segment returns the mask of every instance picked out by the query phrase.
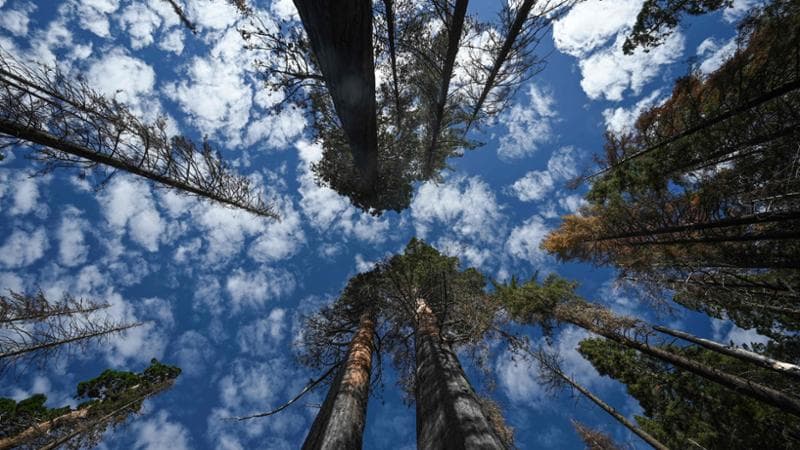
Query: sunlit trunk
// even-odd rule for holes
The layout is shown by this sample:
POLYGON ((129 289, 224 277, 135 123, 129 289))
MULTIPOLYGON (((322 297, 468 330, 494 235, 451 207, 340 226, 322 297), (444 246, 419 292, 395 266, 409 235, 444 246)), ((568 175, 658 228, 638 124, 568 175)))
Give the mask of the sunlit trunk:
POLYGON ((372 359, 374 348, 373 338, 375 326, 374 315, 369 311, 362 314, 358 330, 353 337, 347 354, 347 358, 330 387, 326 398, 315 420, 303 445, 302 449, 361 449, 369 394, 372 359))
POLYGON ((478 398, 470 385, 452 348, 441 340, 440 331, 436 318, 424 300, 420 299, 417 303, 416 356, 416 371, 415 390, 418 449, 501 449, 505 448, 487 419, 478 398))

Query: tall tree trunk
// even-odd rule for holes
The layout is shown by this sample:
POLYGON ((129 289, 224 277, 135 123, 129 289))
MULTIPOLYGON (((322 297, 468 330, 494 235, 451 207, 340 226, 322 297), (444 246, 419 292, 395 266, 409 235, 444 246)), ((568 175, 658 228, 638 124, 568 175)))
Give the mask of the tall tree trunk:
POLYGON ((695 125, 673 136, 629 156, 624 157, 614 164, 595 173, 589 176, 590 179, 600 175, 617 168, 631 160, 635 159, 697 132, 735 116, 750 109, 780 97, 795 90, 800 89, 800 80, 794 80, 762 94, 733 108, 719 114, 706 119, 695 125))
POLYGON ((683 369, 759 401, 769 404, 779 409, 800 417, 800 400, 794 398, 774 389, 722 371, 685 357, 631 338, 622 333, 628 326, 616 324, 616 317, 609 318, 611 323, 605 323, 610 312, 595 305, 569 302, 557 306, 554 312, 556 317, 560 321, 571 323, 606 338, 666 362, 678 368, 683 369))
POLYGON ((654 448, 658 450, 669 450, 669 448, 654 437, 631 422, 614 408, 598 397, 595 394, 561 371, 556 369, 551 369, 562 379, 613 417, 619 422, 654 448))
POLYGON ((375 95, 374 61, 372 39, 372 3, 368 0, 294 0, 310 42, 343 129, 349 141, 355 165, 362 178, 360 182, 363 192, 372 192, 376 187, 378 170, 377 121, 375 95))
POLYGON ((38 342, 27 345, 24 344, 19 347, 0 352, 0 359, 17 357, 28 353, 52 349, 61 345, 65 345, 105 336, 115 333, 121 332, 131 328, 137 327, 142 325, 142 323, 135 323, 131 324, 124 324, 101 328, 97 330, 81 331, 74 335, 64 337, 50 341, 38 342))
POLYGON ((714 341, 701 338, 682 331, 676 330, 666 327, 654 325, 653 329, 672 336, 680 338, 717 352, 772 370, 798 378, 800 378, 800 366, 793 364, 773 359, 741 348, 729 347, 714 341))
POLYGON ((505 63, 512 49, 533 6, 537 0, 524 0, 518 9, 517 13, 501 48, 495 59, 484 86, 471 114, 465 130, 465 134, 477 118, 483 105, 491 90, 502 67, 505 63))
POLYGON ((443 67, 441 71, 441 81, 437 96, 434 117, 431 126, 431 141, 428 150, 426 163, 424 167, 426 177, 431 177, 433 169, 433 157, 439 142, 450 83, 453 73, 456 58, 458 51, 468 4, 468 0, 456 0, 454 10, 450 17, 450 23, 446 24, 448 31, 448 45, 443 67))
POLYGON ((644 230, 638 230, 596 237, 588 240, 591 242, 598 242, 610 240, 637 237, 693 231, 697 231, 763 223, 770 223, 791 221, 800 219, 800 212, 796 211, 783 212, 779 211, 777 212, 768 212, 746 216, 732 217, 706 222, 681 225, 666 226, 658 229, 644 230))
POLYGON ((383 0, 385 11, 385 19, 387 23, 387 35, 392 75, 393 91, 395 106, 395 125, 399 132, 402 126, 402 119, 403 113, 400 100, 399 85, 399 79, 397 69, 395 26, 394 5, 393 0, 383 0))
MULTIPOLYGON (((15 122, 4 118, 0 118, 0 134, 5 134, 26 141, 63 152, 81 158, 146 178, 157 183, 194 195, 215 201, 224 205, 245 210, 254 214, 279 219, 279 217, 271 208, 257 202, 253 202, 246 198, 246 192, 241 192, 241 188, 236 188, 236 191, 226 191, 226 186, 214 186, 210 180, 204 181, 207 186, 176 177, 166 173, 146 167, 134 164, 124 158, 103 153, 99 151, 67 141, 42 130, 15 122)), ((234 175, 228 174, 226 179, 233 180, 234 175)))
POLYGON ((417 304, 417 326, 415 340, 416 350, 416 371, 415 390, 417 433, 417 448, 434 450, 443 449, 504 449, 504 446, 487 419, 478 398, 470 385, 454 352, 450 346, 442 341, 436 318, 424 299, 418 299, 417 304))
POLYGON ((362 447, 362 440, 369 394, 372 359, 374 344, 375 319, 373 311, 366 311, 361 316, 358 330, 353 337, 347 354, 347 358, 335 379, 302 447, 304 450, 319 449, 358 449, 362 447))

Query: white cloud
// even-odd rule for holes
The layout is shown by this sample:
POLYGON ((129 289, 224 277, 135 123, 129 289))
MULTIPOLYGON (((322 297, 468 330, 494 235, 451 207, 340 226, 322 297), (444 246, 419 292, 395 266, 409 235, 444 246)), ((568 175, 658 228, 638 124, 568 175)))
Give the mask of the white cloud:
POLYGON ((42 257, 49 244, 47 235, 43 227, 40 227, 30 233, 19 229, 15 229, 0 248, 0 264, 7 268, 18 268, 27 266, 33 263, 42 257))
POLYGON ((170 420, 169 415, 166 411, 162 410, 152 417, 135 421, 132 426, 132 431, 136 436, 136 440, 133 447, 135 449, 152 450, 161 450, 165 449, 176 450, 187 450, 191 448, 190 443, 190 436, 188 430, 181 424, 170 420))
POLYGON ((127 55, 123 50, 116 48, 106 54, 100 59, 92 64, 88 70, 87 77, 91 86, 107 96, 112 97, 135 108, 142 109, 145 99, 153 94, 156 77, 155 72, 152 67, 140 59, 127 55))
POLYGON ((311 165, 322 158, 322 147, 318 144, 313 144, 303 140, 296 144, 301 162, 298 169, 299 192, 301 197, 300 206, 304 215, 314 229, 321 233, 335 233, 338 239, 353 236, 360 240, 376 244, 383 242, 388 238, 389 222, 388 218, 379 218, 363 212, 352 206, 349 200, 325 185, 318 185, 315 176, 311 170, 311 165))
POLYGON ((588 97, 594 100, 603 97, 608 100, 617 101, 622 100, 624 92, 629 89, 637 95, 646 84, 659 74, 662 66, 675 62, 682 55, 684 44, 684 38, 682 34, 676 31, 666 38, 663 44, 646 52, 639 47, 630 55, 625 55, 622 51, 622 46, 625 38, 624 34, 620 34, 613 46, 596 52, 579 62, 582 75, 581 86, 588 97))
POLYGON ((154 34, 161 24, 161 16, 144 4, 138 3, 128 5, 118 17, 121 26, 130 36, 130 46, 134 49, 139 49, 151 45, 154 41, 154 34))
POLYGON ((278 211, 281 221, 266 221, 264 229, 249 249, 248 255, 256 261, 261 262, 269 262, 284 259, 295 255, 305 241, 305 237, 299 212, 294 208, 291 199, 285 199, 279 203, 278 211))
POLYGON ((514 258, 527 261, 533 265, 542 264, 545 260, 547 256, 545 252, 539 248, 539 244, 550 230, 539 216, 533 216, 525 221, 523 224, 513 228, 505 244, 506 252, 514 258))
MULTIPOLYGON (((21 173, 14 177, 13 184, 14 203, 9 212, 12 215, 24 215, 32 212, 39 206, 39 181, 46 183, 50 180, 49 176, 34 175, 34 176, 25 173, 21 173)), ((47 206, 41 205, 42 209, 47 206)))
MULTIPOLYGON (((245 72, 251 65, 247 55, 242 49, 245 44, 237 30, 231 28, 223 34, 207 57, 193 57, 186 67, 181 68, 182 81, 167 85, 164 90, 167 96, 177 102, 185 113, 190 116, 191 123, 204 134, 213 135, 220 132, 230 146, 239 146, 242 141, 242 132, 249 122, 253 100, 252 88, 245 78, 245 72)), ((221 9, 227 8, 227 4, 215 3, 214 8, 221 9)))
POLYGON ((577 175, 576 162, 575 154, 577 153, 573 147, 566 146, 560 148, 553 153, 548 161, 548 169, 543 171, 531 171, 527 173, 508 187, 508 192, 517 198, 521 201, 538 201, 546 198, 555 187, 557 182, 569 180, 577 175))
POLYGON ((85 241, 84 230, 90 226, 88 222, 81 218, 80 211, 76 208, 72 206, 67 206, 62 215, 61 223, 58 229, 57 234, 59 241, 59 260, 61 264, 68 267, 72 267, 80 265, 84 263, 88 255, 89 248, 85 241))
POLYGON ((150 189, 143 181, 127 176, 116 175, 111 182, 99 196, 100 203, 103 207, 103 213, 109 225, 121 235, 127 230, 133 240, 149 251, 154 252, 158 250, 160 241, 165 229, 165 224, 155 206, 150 189))
POLYGON ((119 0, 72 0, 72 6, 76 9, 76 13, 81 27, 92 32, 100 37, 106 38, 110 37, 110 29, 109 16, 119 8, 119 0))
POLYGON ((724 10, 723 15, 724 19, 730 23, 736 22, 747 14, 750 9, 764 5, 767 2, 764 0, 733 0, 733 6, 724 10))
POLYGON ((718 342, 727 345, 731 343, 738 346, 745 345, 750 345, 754 343, 766 344, 769 340, 769 338, 760 334, 754 329, 743 329, 726 320, 711 318, 711 323, 714 334, 713 339, 718 342))
POLYGON ((172 52, 179 56, 183 52, 184 46, 184 33, 182 29, 174 29, 161 38, 158 43, 158 47, 163 50, 172 52))
POLYGON ((737 38, 733 37, 723 44, 718 43, 714 38, 708 38, 701 43, 697 49, 697 55, 704 58, 699 67, 700 72, 707 75, 715 71, 723 65, 729 58, 733 56, 737 49, 737 38))
POLYGON ((241 352, 257 356, 264 356, 277 353, 281 350, 281 342, 285 339, 287 330, 287 322, 286 311, 281 308, 276 308, 271 311, 267 317, 255 321, 241 327, 237 335, 237 341, 241 352))
POLYGON ((435 224, 441 224, 456 236, 469 237, 483 241, 493 241, 497 236, 497 224, 502 218, 501 207, 497 204, 495 196, 489 185, 478 177, 453 177, 440 184, 428 182, 421 185, 411 204, 411 215, 418 236, 425 238, 435 224))
POLYGON ((635 22, 644 0, 618 0, 612 1, 592 0, 577 3, 569 12, 553 24, 553 36, 556 47, 562 52, 577 57, 583 57, 622 31, 627 31, 635 22))
POLYGON ((175 341, 174 347, 175 349, 174 354, 177 361, 177 365, 183 370, 182 375, 193 377, 199 376, 205 373, 213 363, 214 350, 211 346, 210 341, 200 333, 193 330, 189 330, 180 335, 175 341))
POLYGON ((270 300, 288 295, 295 289, 295 280, 291 273, 266 267, 261 267, 251 272, 247 272, 241 269, 234 270, 226 279, 225 288, 232 301, 231 309, 234 314, 243 308, 258 308, 270 300))
POLYGON ((640 115, 645 111, 657 104, 659 104, 665 99, 659 98, 662 90, 655 90, 654 92, 638 101, 636 104, 629 108, 621 107, 604 109, 603 114, 607 130, 617 135, 633 131, 633 126, 640 115))
POLYGON ((555 100, 551 93, 530 83, 528 93, 529 101, 527 105, 515 104, 506 112, 500 115, 498 119, 500 124, 507 128, 508 133, 500 137, 500 142, 497 153, 500 158, 506 160, 519 158, 531 155, 538 149, 538 145, 550 141, 553 136, 552 124, 556 120, 558 115, 554 107, 555 100))
POLYGON ((194 21, 197 26, 214 30, 223 30, 229 27, 235 23, 238 17, 238 13, 235 8, 226 2, 225 3, 212 0, 187 0, 185 11, 189 18, 194 21))
POLYGON ((4 28, 14 35, 19 37, 24 36, 28 33, 28 28, 30 20, 29 14, 36 10, 36 5, 25 2, 20 5, 17 9, 4 10, 0 16, 0 27, 4 28))

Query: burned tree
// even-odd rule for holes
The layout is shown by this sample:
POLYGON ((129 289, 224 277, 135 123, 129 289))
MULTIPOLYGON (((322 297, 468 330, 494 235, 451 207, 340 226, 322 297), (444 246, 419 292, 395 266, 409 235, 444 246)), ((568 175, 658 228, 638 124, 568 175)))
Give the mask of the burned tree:
POLYGON ((66 445, 72 448, 92 448, 96 446, 109 426, 119 426, 132 415, 140 412, 144 400, 169 389, 181 372, 179 368, 163 364, 153 359, 148 367, 139 373, 108 369, 96 378, 78 383, 76 398, 84 400, 75 410, 68 406, 60 408, 48 408, 44 406, 46 396, 38 394, 18 402, 10 399, 0 399, 0 449, 20 448, 27 449, 53 449, 66 445))
POLYGON ((149 179, 163 186, 262 216, 278 218, 275 212, 265 203, 249 178, 232 173, 229 167, 207 141, 198 145, 183 136, 168 136, 166 122, 162 117, 151 124, 139 118, 126 106, 116 100, 99 94, 84 80, 70 78, 53 68, 33 63, 23 63, 4 51, 0 51, 0 149, 27 144, 33 147, 31 158, 45 164, 48 170, 59 167, 74 167, 89 171, 104 166, 111 174, 119 170, 149 179))
POLYGON ((54 302, 47 299, 41 291, 33 295, 27 295, 11 291, 8 296, 0 295, 0 371, 17 366, 20 362, 42 363, 64 351, 87 346, 90 342, 101 341, 113 335, 142 325, 142 323, 123 322, 99 315, 103 309, 108 308, 110 304, 85 301, 65 294, 60 301, 54 302))

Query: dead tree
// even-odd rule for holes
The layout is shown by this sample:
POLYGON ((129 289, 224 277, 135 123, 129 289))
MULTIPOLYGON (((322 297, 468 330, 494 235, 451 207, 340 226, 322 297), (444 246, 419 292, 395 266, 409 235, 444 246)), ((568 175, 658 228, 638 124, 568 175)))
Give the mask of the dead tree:
POLYGON ((206 140, 200 146, 183 136, 167 136, 165 119, 161 118, 152 123, 145 122, 134 114, 129 108, 116 100, 97 93, 85 80, 69 78, 55 69, 39 64, 24 64, 5 52, 0 50, 0 149, 27 143, 34 147, 32 159, 44 162, 48 169, 59 167, 77 167, 85 170, 103 166, 111 169, 111 173, 120 170, 144 177, 163 186, 266 217, 279 218, 272 208, 265 204, 260 193, 249 178, 235 174, 206 140))

